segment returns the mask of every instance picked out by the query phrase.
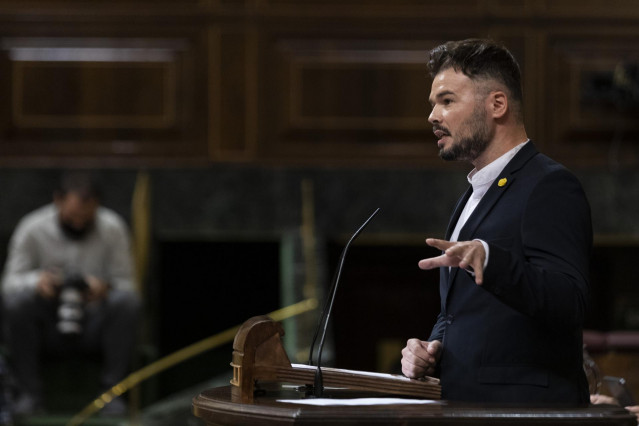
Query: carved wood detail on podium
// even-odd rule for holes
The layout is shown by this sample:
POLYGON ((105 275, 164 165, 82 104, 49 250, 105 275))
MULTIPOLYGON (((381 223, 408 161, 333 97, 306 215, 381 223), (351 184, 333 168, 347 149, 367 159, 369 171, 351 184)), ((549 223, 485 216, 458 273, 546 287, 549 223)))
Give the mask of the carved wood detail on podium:
MULTIPOLYGON (((233 402, 252 403, 257 381, 291 383, 303 385, 313 383, 317 366, 291 364, 281 342, 281 338, 284 334, 282 326, 267 316, 256 316, 246 321, 236 335, 233 345, 232 365, 233 369, 232 390, 233 402)), ((432 399, 441 399, 441 388, 438 379, 427 377, 422 380, 413 380, 402 376, 322 367, 322 371, 325 385, 390 394, 432 399)))

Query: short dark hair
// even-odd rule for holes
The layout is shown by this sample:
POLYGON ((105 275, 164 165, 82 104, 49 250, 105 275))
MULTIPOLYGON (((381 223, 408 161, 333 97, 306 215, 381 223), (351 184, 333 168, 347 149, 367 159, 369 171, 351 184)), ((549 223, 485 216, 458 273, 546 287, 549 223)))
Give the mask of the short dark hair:
POLYGON ((64 197, 69 193, 73 193, 77 194, 85 200, 94 199, 101 202, 102 196, 102 189, 99 181, 96 175, 92 172, 78 171, 67 171, 62 173, 55 191, 56 196, 64 197))
POLYGON ((504 85, 510 98, 518 103, 521 109, 523 98, 520 68, 518 62, 507 48, 490 40, 482 39, 467 39, 459 41, 449 41, 431 50, 429 54, 428 69, 432 77, 445 70, 452 67, 455 71, 460 71, 472 80, 483 79, 492 79, 504 85))

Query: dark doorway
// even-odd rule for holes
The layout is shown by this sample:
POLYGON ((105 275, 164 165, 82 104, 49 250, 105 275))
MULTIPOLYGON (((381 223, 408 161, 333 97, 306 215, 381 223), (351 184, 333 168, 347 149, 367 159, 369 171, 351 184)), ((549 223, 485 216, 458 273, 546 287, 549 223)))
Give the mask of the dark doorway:
MULTIPOLYGON (((366 245, 360 244, 350 248, 346 258, 331 321, 335 344, 335 367, 368 371, 397 372, 401 356, 400 351, 408 338, 416 337, 425 340, 429 335, 440 309, 439 292, 439 271, 421 271, 416 264, 421 259, 438 253, 425 246, 395 245, 366 245)), ((338 243, 330 243, 328 247, 329 259, 332 270, 336 267, 343 245, 338 243)))
MULTIPOLYGON (((279 289, 280 277, 279 254, 279 241, 220 241, 180 240, 161 242, 159 246, 159 305, 157 309, 158 329, 158 343, 160 355, 164 356, 200 340, 242 323, 251 317, 266 314, 279 308, 279 289)), ((162 397, 206 381, 228 371, 230 380, 232 373, 230 363, 232 352, 232 342, 223 347, 202 354, 164 372, 158 378, 158 396, 162 397)))

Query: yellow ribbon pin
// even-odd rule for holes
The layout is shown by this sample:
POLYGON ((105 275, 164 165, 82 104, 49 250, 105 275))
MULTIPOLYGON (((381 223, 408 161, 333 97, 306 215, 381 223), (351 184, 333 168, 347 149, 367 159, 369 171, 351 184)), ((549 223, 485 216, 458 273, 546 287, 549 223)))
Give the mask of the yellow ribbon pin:
POLYGON ((507 182, 507 178, 503 178, 498 181, 498 186, 501 187, 505 186, 507 182))

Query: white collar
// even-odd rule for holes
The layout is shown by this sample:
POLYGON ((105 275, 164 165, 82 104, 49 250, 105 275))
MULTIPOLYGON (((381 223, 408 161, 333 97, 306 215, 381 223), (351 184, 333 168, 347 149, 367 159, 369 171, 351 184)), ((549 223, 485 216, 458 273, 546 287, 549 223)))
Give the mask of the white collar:
POLYGON ((472 198, 482 198, 490 186, 503 170, 506 166, 525 144, 529 142, 529 139, 524 142, 519 144, 501 156, 484 167, 480 170, 474 169, 468 174, 467 178, 473 189, 472 198))

